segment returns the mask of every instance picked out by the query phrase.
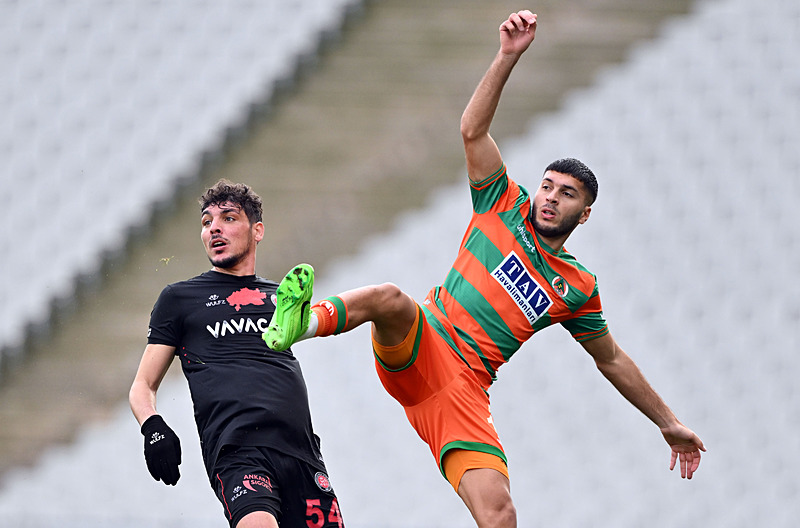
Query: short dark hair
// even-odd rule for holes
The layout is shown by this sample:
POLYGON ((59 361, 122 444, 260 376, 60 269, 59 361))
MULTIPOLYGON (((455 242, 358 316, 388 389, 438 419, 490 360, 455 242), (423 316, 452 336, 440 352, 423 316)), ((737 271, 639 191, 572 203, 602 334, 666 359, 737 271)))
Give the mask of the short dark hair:
POLYGON ((227 202, 235 204, 242 208, 251 224, 257 223, 262 221, 262 200, 259 195, 248 186, 240 183, 234 183, 226 179, 221 179, 216 183, 205 191, 198 201, 200 205, 201 212, 210 206, 215 205, 220 205, 227 202))
POLYGON ((596 200, 598 192, 598 183, 594 174, 589 167, 582 162, 574 158, 563 158, 552 162, 547 167, 544 172, 551 171, 567 174, 582 182, 584 186, 591 196, 591 200, 588 205, 591 205, 596 200))

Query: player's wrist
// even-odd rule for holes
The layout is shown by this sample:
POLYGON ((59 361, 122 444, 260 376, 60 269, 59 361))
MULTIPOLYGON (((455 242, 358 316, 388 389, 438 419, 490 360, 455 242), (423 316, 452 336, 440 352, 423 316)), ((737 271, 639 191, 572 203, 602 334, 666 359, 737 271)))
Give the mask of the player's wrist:
POLYGON ((140 430, 142 434, 147 434, 147 432, 160 427, 167 427, 166 423, 162 417, 158 414, 153 414, 144 421, 141 426, 140 430))

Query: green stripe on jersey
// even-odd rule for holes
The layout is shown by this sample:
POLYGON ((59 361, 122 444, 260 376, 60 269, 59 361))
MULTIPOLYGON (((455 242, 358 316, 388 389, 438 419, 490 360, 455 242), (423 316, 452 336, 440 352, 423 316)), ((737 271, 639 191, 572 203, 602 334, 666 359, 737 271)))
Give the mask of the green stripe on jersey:
MULTIPOLYGON (((451 269, 444 284, 449 293, 483 329, 498 349, 503 352, 504 357, 507 361, 521 345, 501 315, 487 299, 455 269, 451 269)), ((486 357, 479 352, 481 359, 486 357)))
MULTIPOLYGON (((479 347, 472 337, 467 333, 454 325, 454 329, 459 336, 471 350, 480 360, 485 370, 489 373, 492 380, 496 380, 496 372, 492 367, 490 362, 481 351, 479 347)), ((441 325, 438 320, 435 320, 436 325, 432 325, 437 332, 447 338, 448 343, 452 343, 453 348, 468 367, 472 368, 470 364, 463 355, 461 351, 450 339, 449 335, 441 325)), ((447 313, 438 295, 438 289, 437 287, 436 304, 440 311, 447 316, 447 313)))
POLYGON ((428 308, 423 305, 421 308, 429 325, 442 337, 451 349, 457 353, 465 364, 469 365, 456 344, 452 339, 439 320, 432 313, 428 308))
POLYGON ((507 178, 502 178, 496 182, 489 183, 492 179, 496 179, 501 173, 505 171, 505 165, 502 165, 500 169, 480 182, 471 182, 470 188, 473 206, 473 210, 478 214, 482 214, 490 210, 500 197, 505 193, 508 188, 508 182, 507 178), (483 186, 488 185, 488 190, 483 186))
POLYGON ((504 260, 505 256, 491 240, 491 239, 478 228, 474 228, 470 234, 465 244, 465 248, 482 264, 489 273, 493 270, 504 260))

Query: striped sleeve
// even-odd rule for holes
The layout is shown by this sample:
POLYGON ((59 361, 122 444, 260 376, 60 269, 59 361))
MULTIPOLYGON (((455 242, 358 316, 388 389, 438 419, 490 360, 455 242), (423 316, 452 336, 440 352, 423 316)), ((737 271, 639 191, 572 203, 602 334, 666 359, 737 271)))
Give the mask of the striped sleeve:
POLYGON ((601 302, 597 288, 597 286, 591 296, 584 305, 575 312, 573 317, 561 322, 562 326, 567 329, 576 341, 581 342, 587 341, 601 337, 609 333, 608 325, 603 315, 601 302))
POLYGON ((516 183, 509 179, 507 175, 506 166, 503 164, 497 171, 485 179, 478 182, 470 181, 470 188, 474 213, 477 214, 483 214, 494 211, 495 212, 508 210, 515 207, 517 201, 520 196, 520 190, 516 183))

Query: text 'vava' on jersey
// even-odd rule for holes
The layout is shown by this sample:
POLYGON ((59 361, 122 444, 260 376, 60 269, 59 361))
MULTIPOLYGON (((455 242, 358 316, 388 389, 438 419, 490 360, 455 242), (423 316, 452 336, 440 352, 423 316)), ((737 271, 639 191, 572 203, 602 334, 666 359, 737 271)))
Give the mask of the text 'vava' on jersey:
POLYGON ((269 321, 265 318, 259 318, 255 320, 249 317, 219 321, 215 323, 213 327, 210 324, 205 326, 214 338, 223 337, 227 335, 250 332, 262 334, 268 329, 269 321))
POLYGON ((542 287, 532 277, 523 264, 521 259, 512 251, 491 274, 504 288, 530 322, 532 324, 552 306, 552 301, 542 287))

